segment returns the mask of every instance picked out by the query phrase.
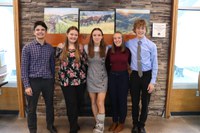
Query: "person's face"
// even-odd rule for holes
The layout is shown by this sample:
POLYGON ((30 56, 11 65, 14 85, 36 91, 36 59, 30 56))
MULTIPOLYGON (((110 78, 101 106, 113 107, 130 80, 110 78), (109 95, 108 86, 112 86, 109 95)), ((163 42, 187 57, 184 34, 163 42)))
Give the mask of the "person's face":
POLYGON ((45 28, 40 25, 39 25, 35 28, 34 33, 34 34, 38 40, 39 38, 40 40, 45 38, 46 34, 46 32, 47 32, 45 28))
POLYGON ((94 30, 96 31, 93 31, 92 36, 94 43, 95 44, 99 45, 103 37, 102 33, 98 30, 94 30))
POLYGON ((122 44, 122 35, 120 33, 116 33, 113 35, 113 39, 115 46, 120 47, 122 44))
POLYGON ((77 41, 78 37, 78 32, 75 30, 70 30, 69 34, 68 32, 67 34, 68 42, 73 44, 77 41))
POLYGON ((139 38, 139 39, 144 37, 146 33, 146 28, 143 26, 139 27, 136 27, 136 30, 135 30, 137 38, 139 38))

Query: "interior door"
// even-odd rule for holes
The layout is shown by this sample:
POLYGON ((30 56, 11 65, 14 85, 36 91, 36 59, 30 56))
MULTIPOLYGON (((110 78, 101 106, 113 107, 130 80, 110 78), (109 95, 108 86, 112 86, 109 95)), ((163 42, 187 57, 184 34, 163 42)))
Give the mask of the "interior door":
POLYGON ((171 82, 169 86, 168 97, 168 114, 181 113, 181 114, 186 113, 191 113, 191 112, 195 113, 200 112, 200 102, 199 89, 198 84, 199 80, 200 64, 200 54, 199 33, 200 25, 200 0, 175 0, 174 5, 174 13, 173 17, 175 17, 173 23, 174 21, 175 26, 173 27, 175 31, 172 35, 172 51, 174 52, 172 58, 173 61, 171 67, 172 71, 170 77, 171 82))

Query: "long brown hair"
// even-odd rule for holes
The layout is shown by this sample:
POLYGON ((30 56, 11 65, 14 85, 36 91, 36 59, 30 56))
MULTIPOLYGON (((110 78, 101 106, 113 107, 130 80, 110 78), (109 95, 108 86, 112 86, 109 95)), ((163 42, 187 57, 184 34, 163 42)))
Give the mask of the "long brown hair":
MULTIPOLYGON (((99 28, 94 28, 91 33, 90 36, 90 40, 88 46, 88 53, 89 57, 93 58, 94 56, 94 45, 93 36, 93 32, 97 30, 101 32, 102 36, 103 36, 103 33, 101 29, 99 28)), ((105 57, 106 46, 104 40, 104 38, 102 38, 101 42, 100 43, 100 47, 99 45, 100 49, 99 53, 100 57, 105 57)))
MULTIPOLYGON (((67 60, 67 57, 69 49, 68 50, 69 44, 68 37, 66 37, 65 44, 63 48, 63 50, 60 57, 61 60, 67 60)), ((75 57, 77 62, 81 61, 80 60, 80 53, 78 39, 77 40, 74 45, 75 45, 75 57)), ((79 31, 77 27, 73 26, 71 26, 71 28, 70 26, 66 32, 67 34, 72 30, 76 30, 78 33, 79 35, 79 31)))
MULTIPOLYGON (((114 37, 114 35, 118 33, 119 34, 122 36, 122 43, 120 47, 121 48, 121 52, 124 52, 125 50, 125 46, 126 48, 124 40, 123 35, 121 32, 117 31, 116 31, 113 36, 114 37)), ((113 39, 112 48, 111 49, 112 53, 116 53, 115 52, 116 47, 114 42, 114 38, 113 39)))

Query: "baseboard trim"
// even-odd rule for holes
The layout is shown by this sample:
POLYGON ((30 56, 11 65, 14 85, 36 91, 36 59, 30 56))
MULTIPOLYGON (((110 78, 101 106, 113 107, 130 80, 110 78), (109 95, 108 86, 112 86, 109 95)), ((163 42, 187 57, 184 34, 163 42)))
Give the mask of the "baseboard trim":
POLYGON ((0 110, 0 114, 11 114, 18 115, 19 113, 19 111, 17 110, 0 110))
POLYGON ((200 115, 200 112, 171 112, 171 116, 177 116, 190 115, 200 115))

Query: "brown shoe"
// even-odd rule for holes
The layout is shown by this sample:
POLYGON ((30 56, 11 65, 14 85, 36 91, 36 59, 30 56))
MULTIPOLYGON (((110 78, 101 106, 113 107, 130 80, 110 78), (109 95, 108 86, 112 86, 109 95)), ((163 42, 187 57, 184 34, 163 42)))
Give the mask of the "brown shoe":
POLYGON ((109 127, 108 131, 114 131, 116 129, 117 125, 117 123, 113 122, 111 126, 109 127))
POLYGON ((115 128, 114 133, 118 133, 124 129, 124 124, 123 123, 119 123, 117 127, 115 128))

